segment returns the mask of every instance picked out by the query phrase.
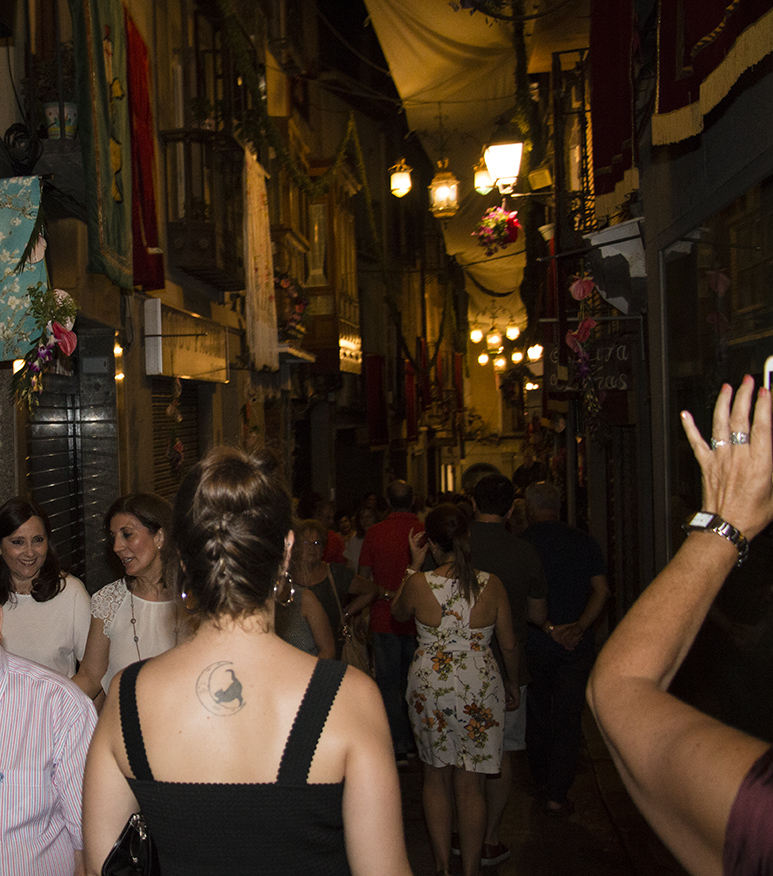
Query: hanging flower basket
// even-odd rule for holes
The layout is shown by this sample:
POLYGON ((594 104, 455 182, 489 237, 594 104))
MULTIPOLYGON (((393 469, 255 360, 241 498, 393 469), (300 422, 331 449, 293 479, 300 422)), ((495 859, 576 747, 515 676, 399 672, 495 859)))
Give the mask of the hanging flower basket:
POLYGON ((22 366, 13 376, 11 382, 11 390, 20 406, 27 406, 31 414, 38 402, 38 396, 43 390, 43 372, 54 357, 57 345, 64 355, 68 356, 72 354, 77 344, 77 337, 72 330, 77 312, 77 307, 74 301, 67 293, 60 289, 47 288, 40 282, 34 286, 29 286, 30 310, 41 333, 37 338, 32 341, 32 346, 24 357, 22 366))
POLYGON ((477 238, 480 246, 484 248, 487 256, 491 256, 500 250, 505 248, 516 241, 521 227, 517 217, 517 211, 509 212, 501 207, 492 207, 484 214, 478 227, 471 235, 477 238))
POLYGON ((302 339, 305 333, 308 316, 306 312, 309 305, 309 300, 304 294, 298 281, 285 273, 275 273, 274 278, 275 299, 278 323, 278 335, 280 342, 285 342, 302 339))

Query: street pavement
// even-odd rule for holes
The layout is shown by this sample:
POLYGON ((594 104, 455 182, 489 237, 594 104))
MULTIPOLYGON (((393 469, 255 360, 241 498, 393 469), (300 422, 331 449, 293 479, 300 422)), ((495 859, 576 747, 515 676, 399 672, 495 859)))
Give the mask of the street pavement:
MULTIPOLYGON (((512 857, 497 866, 482 869, 484 876, 687 876, 686 872, 662 844, 639 814, 624 788, 590 713, 586 711, 580 767, 570 795, 576 811, 568 818, 559 818, 546 814, 543 801, 531 795, 525 752, 514 755, 512 792, 504 817, 500 838, 511 847, 512 857)), ((406 839, 414 876, 434 876, 435 867, 426 832, 421 801, 421 763, 412 759, 408 767, 400 769, 406 839)), ((452 858, 452 874, 460 874, 459 858, 452 858)))

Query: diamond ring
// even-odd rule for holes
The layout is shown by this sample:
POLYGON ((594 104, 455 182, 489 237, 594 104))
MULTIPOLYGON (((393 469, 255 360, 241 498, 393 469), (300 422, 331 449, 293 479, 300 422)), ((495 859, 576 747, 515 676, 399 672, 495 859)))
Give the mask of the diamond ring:
POLYGON ((730 443, 734 445, 740 445, 749 443, 750 437, 749 433, 745 432, 731 432, 730 439, 730 443))
POLYGON ((727 446, 730 442, 726 440, 722 439, 715 439, 713 436, 710 441, 710 447, 712 451, 716 450, 718 447, 727 446))

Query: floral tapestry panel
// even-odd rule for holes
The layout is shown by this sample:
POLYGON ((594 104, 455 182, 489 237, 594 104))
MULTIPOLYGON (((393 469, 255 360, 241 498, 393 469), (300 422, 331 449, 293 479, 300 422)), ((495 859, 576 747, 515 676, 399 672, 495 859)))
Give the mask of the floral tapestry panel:
POLYGON ((40 333, 35 321, 29 310, 29 287, 40 283, 47 286, 47 274, 41 246, 31 256, 38 261, 28 261, 18 274, 16 270, 32 234, 38 214, 40 199, 40 184, 38 176, 0 179, 0 360, 10 360, 23 356, 31 342, 31 337, 40 333))
POLYGON ((266 368, 272 370, 278 370, 277 325, 277 316, 274 292, 274 275, 267 195, 265 181, 265 172, 248 149, 245 153, 243 182, 244 188, 244 235, 246 278, 246 298, 245 307, 246 331, 252 366, 257 369, 266 368))

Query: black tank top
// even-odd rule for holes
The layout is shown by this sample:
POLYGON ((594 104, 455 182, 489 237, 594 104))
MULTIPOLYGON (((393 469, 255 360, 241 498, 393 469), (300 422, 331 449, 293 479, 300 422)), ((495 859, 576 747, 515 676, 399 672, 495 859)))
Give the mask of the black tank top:
POLYGON ((120 711, 123 736, 131 770, 136 777, 127 779, 138 801, 158 851, 162 876, 235 876, 265 874, 276 876, 348 876, 350 872, 345 851, 342 812, 343 783, 309 784, 307 780, 315 749, 346 669, 345 664, 321 659, 315 667, 287 740, 275 783, 245 784, 180 783, 155 781, 146 755, 136 702, 136 679, 143 663, 136 663, 125 669, 120 682, 120 711))

